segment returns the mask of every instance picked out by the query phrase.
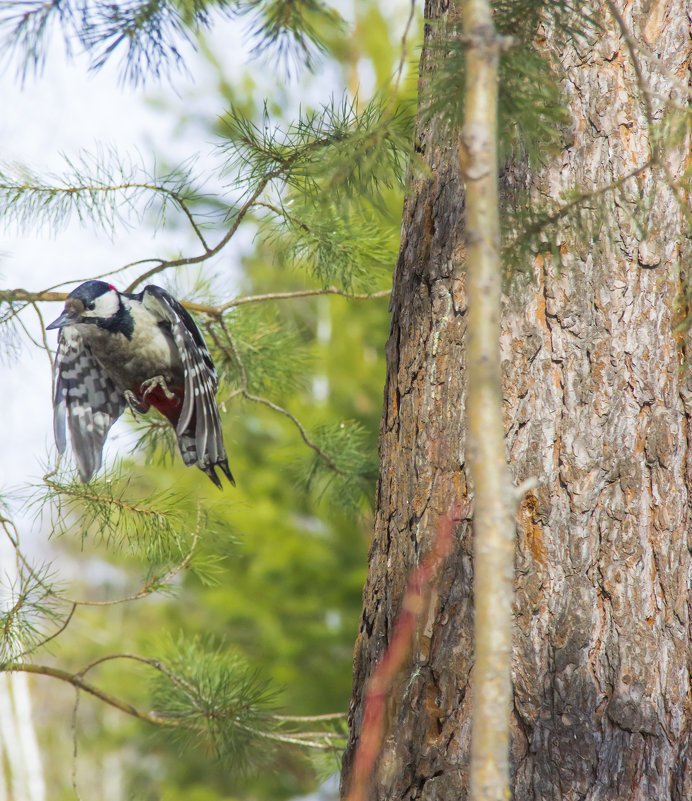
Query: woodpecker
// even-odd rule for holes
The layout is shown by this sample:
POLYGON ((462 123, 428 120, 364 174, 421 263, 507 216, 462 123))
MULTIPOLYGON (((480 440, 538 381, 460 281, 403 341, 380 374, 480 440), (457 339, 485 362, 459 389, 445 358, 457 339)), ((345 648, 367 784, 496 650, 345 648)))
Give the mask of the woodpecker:
POLYGON ((150 284, 137 294, 120 292, 108 282, 90 279, 69 293, 62 315, 45 328, 60 330, 55 363, 54 431, 57 448, 63 454, 66 448, 66 424, 70 430, 72 444, 81 480, 86 483, 101 467, 103 445, 111 427, 128 405, 134 413, 144 414, 153 406, 166 417, 175 430, 184 464, 197 466, 221 489, 221 482, 215 471, 218 466, 232 485, 236 485, 228 464, 223 440, 219 411, 215 401, 218 379, 210 354, 200 331, 186 309, 165 290, 150 284))

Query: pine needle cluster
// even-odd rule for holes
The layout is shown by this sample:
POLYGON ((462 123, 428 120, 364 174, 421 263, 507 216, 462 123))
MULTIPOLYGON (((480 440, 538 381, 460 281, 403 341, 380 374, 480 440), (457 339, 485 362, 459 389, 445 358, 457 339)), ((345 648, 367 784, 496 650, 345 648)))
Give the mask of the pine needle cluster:
POLYGON ((332 507, 341 507, 345 512, 356 513, 370 500, 369 492, 378 476, 378 462, 367 432, 363 426, 353 420, 318 426, 312 433, 321 451, 330 455, 330 461, 325 460, 318 454, 304 460, 301 471, 306 488, 318 498, 327 500, 332 507))
POLYGON ((222 148, 228 160, 227 169, 239 183, 244 183, 250 192, 269 177, 279 179, 300 198, 310 198, 316 204, 326 197, 334 203, 350 200, 378 202, 384 188, 403 185, 410 146, 411 116, 400 108, 393 108, 382 96, 374 98, 361 110, 357 98, 349 98, 346 94, 339 100, 334 98, 316 111, 304 113, 296 121, 284 127, 272 124, 266 108, 262 122, 258 124, 236 110, 231 110, 224 119, 221 131, 223 139, 222 148))
POLYGON ((321 28, 340 24, 339 14, 318 0, 124 0, 118 3, 107 0, 23 0, 4 4, 0 12, 0 38, 5 56, 17 63, 20 77, 43 70, 51 33, 56 27, 61 31, 67 53, 78 46, 89 58, 91 69, 97 70, 117 54, 120 59, 120 73, 122 80, 136 85, 151 77, 170 77, 172 70, 185 69, 184 48, 195 46, 198 34, 211 26, 216 19, 243 16, 248 17, 255 53, 273 52, 280 60, 292 59, 311 68, 317 54, 325 49, 321 28))
POLYGON ((82 151, 73 158, 65 157, 65 170, 60 174, 42 175, 22 164, 0 164, 0 204, 5 224, 13 224, 24 232, 42 227, 57 232, 72 219, 100 227, 110 235, 118 226, 143 221, 147 216, 155 226, 163 223, 171 205, 182 211, 188 204, 199 203, 204 196, 195 186, 192 178, 194 164, 188 163, 161 175, 154 174, 141 163, 124 157, 113 148, 102 148, 93 153, 82 151))
POLYGON ((56 573, 50 564, 37 567, 20 569, 17 577, 11 581, 6 574, 0 588, 0 666, 32 651, 44 640, 48 628, 55 625, 62 615, 63 607, 55 590, 56 580, 56 573))
POLYGON ((78 534, 83 542, 88 538, 113 550, 127 553, 140 558, 152 565, 176 564, 189 552, 197 525, 190 499, 172 490, 147 494, 135 476, 117 465, 84 484, 72 473, 64 469, 45 477, 43 483, 37 486, 30 503, 39 514, 49 518, 54 535, 78 534))
POLYGON ((201 748, 242 772, 254 765, 259 759, 265 762, 272 750, 268 735, 276 728, 271 716, 275 692, 270 686, 239 654, 201 637, 191 638, 178 637, 170 641, 164 660, 167 669, 153 675, 151 690, 154 710, 161 720, 173 724, 170 731, 184 753, 190 747, 201 748))

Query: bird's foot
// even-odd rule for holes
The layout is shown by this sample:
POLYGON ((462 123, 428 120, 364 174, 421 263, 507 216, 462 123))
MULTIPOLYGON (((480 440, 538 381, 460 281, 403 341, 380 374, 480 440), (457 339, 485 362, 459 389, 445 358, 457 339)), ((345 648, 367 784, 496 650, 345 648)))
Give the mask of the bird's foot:
POLYGON ((158 387, 160 388, 167 399, 171 400, 176 397, 174 393, 170 391, 163 376, 156 376, 143 382, 140 386, 140 390, 142 394, 142 399, 145 399, 152 391, 158 387))
POLYGON ((143 414, 147 412, 149 408, 149 404, 144 404, 140 402, 134 392, 125 389, 124 394, 125 399, 133 414, 143 414))

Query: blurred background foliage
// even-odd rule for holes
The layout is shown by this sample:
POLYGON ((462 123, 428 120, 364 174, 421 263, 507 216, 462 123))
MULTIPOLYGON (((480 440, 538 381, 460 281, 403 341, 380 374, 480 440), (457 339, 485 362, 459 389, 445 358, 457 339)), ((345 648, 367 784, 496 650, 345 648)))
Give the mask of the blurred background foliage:
MULTIPOLYGON (((174 490, 177 496, 201 501, 208 517, 196 558, 198 570, 178 574, 171 592, 132 603, 79 609, 67 631, 50 645, 57 662, 76 669, 108 652, 158 656, 180 637, 191 640, 200 636, 233 652, 272 684, 271 708, 297 716, 347 711, 351 687, 352 653, 360 615, 377 471, 377 440, 385 372, 384 347, 388 334, 388 299, 350 300, 335 295, 241 306, 228 319, 240 352, 253 354, 249 389, 292 412, 326 451, 354 466, 356 478, 343 484, 303 442, 293 421, 264 405, 231 395, 238 378, 231 364, 220 364, 222 415, 229 461, 238 485, 220 495, 200 471, 184 469, 177 454, 171 459, 156 438, 146 436, 130 467, 137 490, 150 495, 174 490)), ((282 799, 309 792, 339 767, 339 755, 315 756, 296 746, 266 742, 259 770, 236 770, 232 759, 219 760, 206 749, 176 742, 83 694, 79 701, 75 761, 70 734, 73 694, 43 679, 36 691, 51 702, 37 708, 39 736, 52 760, 44 765, 51 799, 74 799, 76 785, 82 798, 207 801, 238 799, 282 799)), ((281 124, 295 117, 297 94, 303 111, 324 102, 321 72, 336 71, 358 111, 379 91, 389 92, 401 57, 401 36, 411 7, 359 0, 353 4, 353 23, 339 28, 326 16, 313 20, 326 47, 314 70, 291 75, 286 65, 252 61, 241 74, 226 75, 218 37, 201 38, 198 45, 215 79, 165 111, 177 118, 179 137, 207 143, 223 132, 225 112, 234 108, 262 128, 265 111, 281 124)), ((221 264, 195 288, 189 266, 167 279, 185 299, 284 292, 323 285, 302 254, 274 237, 245 238, 242 274, 228 277, 221 264)), ((147 578, 136 556, 110 552, 89 540, 61 537, 56 546, 73 551, 77 573, 70 593, 117 598, 141 587, 147 578)), ((403 196, 399 185, 380 186, 378 200, 358 212, 378 229, 377 251, 353 280, 354 292, 388 290, 397 253, 403 196)), ((135 662, 117 661, 94 667, 92 680, 145 709, 150 702, 150 671, 135 662)), ((416 19, 409 33, 407 67, 398 90, 401 100, 415 100, 416 65, 423 21, 416 19)), ((246 227, 259 232, 259 220, 247 219, 246 227)), ((163 148, 156 161, 165 166, 169 157, 163 148)), ((151 89, 150 102, 162 105, 151 89)))

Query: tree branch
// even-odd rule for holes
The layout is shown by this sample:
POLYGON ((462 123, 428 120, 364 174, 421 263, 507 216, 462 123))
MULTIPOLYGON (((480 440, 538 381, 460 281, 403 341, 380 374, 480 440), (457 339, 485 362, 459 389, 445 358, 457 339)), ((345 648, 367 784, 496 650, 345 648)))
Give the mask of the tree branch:
MULTIPOLYGON (((240 297, 219 305, 204 304, 184 301, 180 304, 190 311, 216 318, 232 308, 252 303, 287 300, 305 297, 332 295, 341 296, 351 300, 367 300, 387 297, 391 294, 391 290, 381 290, 371 293, 353 293, 331 286, 323 288, 301 290, 279 293, 269 293, 258 295, 240 297)), ((5 302, 11 303, 18 302, 28 305, 39 302, 65 302, 69 293, 48 290, 32 292, 19 288, 4 290, 0 289, 0 303, 5 302)))
POLYGON ((107 704, 133 717, 151 724, 163 726, 181 726, 183 721, 162 716, 155 712, 145 712, 89 683, 84 680, 81 675, 50 666, 14 662, 0 665, 0 671, 7 672, 21 672, 51 677, 70 684, 79 690, 83 690, 107 704))
MULTIPOLYGON (((194 728, 183 718, 154 711, 146 712, 86 681, 83 676, 89 671, 106 662, 120 659, 131 660, 142 663, 164 674, 174 683, 186 690, 194 704, 198 699, 198 693, 187 681, 173 672, 162 661, 130 653, 109 654, 94 660, 77 673, 74 673, 47 665, 37 665, 15 662, 0 664, 0 672, 21 672, 51 677, 72 685, 78 691, 84 691, 110 706, 119 710, 137 719, 157 726, 194 728)), ((343 735, 331 731, 283 732, 265 732, 247 725, 236 718, 231 721, 231 725, 254 735, 271 740, 324 750, 338 750, 335 741, 343 739, 343 735)), ((329 715, 300 717, 269 715, 269 719, 279 723, 296 722, 325 721, 345 717, 342 713, 329 715)), ((73 712, 73 728, 76 727, 76 713, 79 696, 78 694, 73 712)))
POLYGON ((270 182, 283 174, 286 171, 282 168, 271 172, 264 176, 248 199, 238 211, 230 228, 218 243, 211 249, 204 244, 204 253, 194 257, 188 257, 171 260, 163 260, 156 266, 147 271, 134 280, 125 291, 131 292, 140 284, 152 276, 172 267, 201 263, 214 256, 224 248, 235 234, 242 221, 270 182))
MULTIPOLYGON (((236 344, 222 317, 219 317, 219 323, 228 342, 233 359, 238 366, 241 377, 241 385, 233 394, 240 394, 247 400, 264 405, 285 416, 293 422, 306 445, 318 454, 325 462, 329 468, 340 475, 344 475, 343 471, 335 464, 331 457, 309 438, 305 429, 298 419, 291 413, 282 407, 265 398, 249 393, 247 373, 236 344)), ((219 340, 213 327, 205 326, 207 330, 217 347, 221 350, 226 350, 223 344, 219 340)))
POLYGON ((474 495, 474 653, 470 784, 472 801, 497 801, 509 798, 509 741, 512 692, 511 673, 512 617, 515 529, 510 501, 511 479, 506 461, 500 352, 500 321, 502 282, 498 182, 498 70, 502 41, 495 31, 490 0, 460 0, 464 35, 468 38, 464 95, 464 123, 460 138, 459 159, 466 191, 465 202, 467 256, 465 267, 468 296, 468 323, 466 335, 467 413, 467 455, 469 475, 474 495))

